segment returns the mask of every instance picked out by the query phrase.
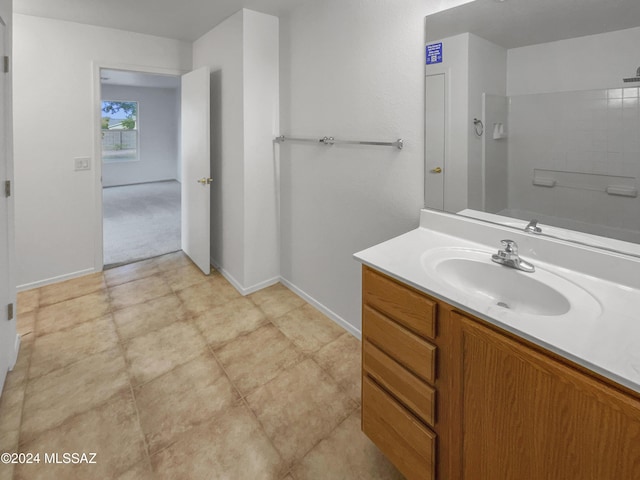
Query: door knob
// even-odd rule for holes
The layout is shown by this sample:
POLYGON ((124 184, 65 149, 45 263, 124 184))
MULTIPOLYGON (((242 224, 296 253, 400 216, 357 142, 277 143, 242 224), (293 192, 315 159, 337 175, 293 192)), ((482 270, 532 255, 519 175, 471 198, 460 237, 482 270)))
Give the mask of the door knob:
POLYGON ((203 177, 203 178, 197 180, 198 183, 205 185, 211 184, 212 182, 212 178, 203 177))
POLYGON ((435 168, 430 170, 431 173, 440 173, 442 172, 442 168, 441 167, 437 167, 435 168))

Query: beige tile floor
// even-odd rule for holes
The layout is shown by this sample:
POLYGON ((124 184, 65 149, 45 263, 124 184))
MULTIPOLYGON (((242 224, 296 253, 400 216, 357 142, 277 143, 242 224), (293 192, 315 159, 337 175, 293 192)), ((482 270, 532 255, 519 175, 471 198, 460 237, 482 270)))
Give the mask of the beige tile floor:
POLYGON ((360 342, 280 284, 243 298, 219 273, 204 277, 181 252, 26 292, 18 295, 18 328, 23 340, 17 364, 8 376, 0 401, 0 452, 41 453, 40 464, 0 465, 0 479, 260 479, 293 480, 316 479, 394 479, 402 477, 360 431, 360 342), (44 453, 96 452, 96 465, 44 464, 44 453))

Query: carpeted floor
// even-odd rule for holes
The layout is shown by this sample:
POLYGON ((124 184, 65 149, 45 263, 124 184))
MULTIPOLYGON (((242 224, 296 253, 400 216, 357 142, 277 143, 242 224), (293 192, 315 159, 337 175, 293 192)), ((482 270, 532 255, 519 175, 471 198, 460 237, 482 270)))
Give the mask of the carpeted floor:
POLYGON ((104 263, 106 267, 127 263, 180 250, 181 246, 181 187, 178 181, 165 181, 125 186, 103 188, 103 219, 104 263))

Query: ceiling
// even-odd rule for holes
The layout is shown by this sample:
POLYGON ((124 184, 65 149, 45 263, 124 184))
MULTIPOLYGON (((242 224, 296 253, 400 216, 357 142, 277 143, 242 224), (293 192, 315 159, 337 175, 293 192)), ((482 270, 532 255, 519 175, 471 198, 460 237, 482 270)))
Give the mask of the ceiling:
POLYGON ((242 8, 248 8, 252 10, 277 16, 281 16, 307 0, 88 0, 13 0, 13 9, 15 13, 58 19, 118 29, 182 40, 191 42, 200 37, 222 21, 242 8))
MULTIPOLYGON (((640 0, 476 0, 458 7, 435 14, 427 17, 427 41, 469 31, 500 45, 510 48, 629 28, 640 24, 640 0)), ((277 16, 282 16, 307 0, 50 0, 13 0, 14 12, 107 27, 193 42, 242 7, 277 16)))
POLYGON ((466 32, 470 32, 508 49, 635 27, 640 25, 640 0, 476 0, 476 1, 426 17, 427 42, 466 32))

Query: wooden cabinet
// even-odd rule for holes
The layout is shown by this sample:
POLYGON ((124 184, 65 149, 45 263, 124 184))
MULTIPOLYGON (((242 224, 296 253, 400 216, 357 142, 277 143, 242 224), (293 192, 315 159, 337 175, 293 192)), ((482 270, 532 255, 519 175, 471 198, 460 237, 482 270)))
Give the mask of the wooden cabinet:
POLYGON ((363 286, 363 335, 362 429, 408 479, 435 479, 436 446, 438 434, 433 430, 436 422, 436 395, 437 347, 433 342, 436 335, 437 305, 434 301, 372 270, 365 267, 363 286))
POLYGON ((560 480, 640 480, 640 396, 565 359, 469 315, 367 267, 363 267, 363 360, 362 429, 408 479, 471 480, 551 479, 560 480))
POLYGON ((464 434, 463 439, 463 479, 519 479, 640 480, 640 401, 542 353, 481 324, 476 320, 457 315, 456 319, 462 325, 462 352, 463 390, 462 413, 464 434))
POLYGON ((451 370, 453 363, 443 352, 451 351, 450 342, 453 337, 450 327, 451 307, 370 268, 363 267, 363 313, 362 372, 363 378, 362 423, 363 430, 409 480, 450 479, 458 478, 459 463, 450 453, 452 449, 457 449, 455 433, 457 426, 452 416, 451 402, 458 402, 449 392, 455 391, 454 379, 458 378, 451 370), (403 418, 405 431, 399 431, 396 419, 403 418), (394 415, 393 419, 379 419, 383 412, 394 415), (397 437, 403 438, 402 443, 390 440, 397 437))

